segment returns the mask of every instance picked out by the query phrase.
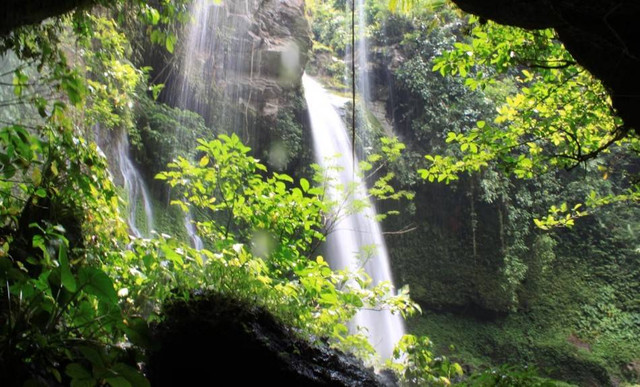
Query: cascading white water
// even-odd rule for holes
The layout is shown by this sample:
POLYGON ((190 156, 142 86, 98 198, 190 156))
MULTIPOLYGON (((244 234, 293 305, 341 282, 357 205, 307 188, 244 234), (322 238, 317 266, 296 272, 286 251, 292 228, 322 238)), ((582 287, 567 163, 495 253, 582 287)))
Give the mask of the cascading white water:
POLYGON ((191 242, 192 247, 198 250, 202 250, 204 246, 202 240, 198 234, 191 214, 190 212, 186 212, 184 219, 184 225, 191 242))
MULTIPOLYGON (((326 244, 328 260, 334 269, 347 269, 356 270, 363 267, 375 284, 385 281, 392 282, 392 278, 388 255, 380 226, 376 219, 376 212, 373 204, 369 201, 369 206, 359 213, 343 217, 336 225, 332 233, 328 236, 326 244), (363 249, 371 253, 363 258, 363 249)), ((356 188, 350 200, 368 200, 366 196, 366 185, 358 175, 357 165, 353 165, 350 141, 343 121, 336 108, 331 102, 333 97, 326 92, 319 83, 304 74, 303 79, 304 92, 309 112, 316 160, 320 165, 326 168, 336 164, 342 168, 335 176, 336 183, 348 187, 354 181, 356 188)), ((404 325, 401 317, 386 310, 381 311, 363 310, 357 314, 353 325, 366 329, 370 342, 383 360, 391 358, 394 346, 404 334, 404 325)), ((330 194, 336 196, 331 199, 341 201, 340 192, 334 190, 330 194)))
MULTIPOLYGON (((192 91, 187 81, 189 78, 196 77, 204 80, 207 76, 211 74, 212 69, 207 66, 207 58, 211 57, 215 51, 216 39, 210 39, 208 26, 210 15, 217 20, 220 6, 205 0, 198 0, 192 3, 190 13, 195 18, 190 26, 189 24, 185 48, 181 58, 182 64, 182 71, 185 78, 172 92, 176 99, 174 103, 183 108, 187 108, 197 111, 203 108, 200 106, 187 106, 191 103, 199 104, 198 99, 190 100, 192 91)), ((184 216, 184 226, 192 246, 195 250, 200 250, 204 247, 203 242, 198 234, 191 211, 187 211, 184 216)))
POLYGON ((112 169, 119 171, 122 179, 122 184, 128 196, 128 207, 127 222, 131 232, 136 238, 149 237, 154 227, 154 218, 149 194, 143 179, 141 175, 131 160, 129 153, 129 144, 127 132, 125 130, 113 129, 103 134, 99 124, 94 129, 96 137, 96 143, 103 148, 108 149, 107 154, 112 169), (144 232, 138 223, 138 205, 142 203, 146 221, 144 232), (102 137, 110 137, 112 140, 106 140, 102 137))
POLYGON ((255 31, 251 31, 250 15, 259 8, 259 1, 253 0, 222 2, 207 0, 194 0, 191 6, 192 23, 187 26, 185 45, 181 51, 181 77, 171 90, 173 104, 178 107, 196 112, 219 125, 224 125, 238 132, 244 132, 243 140, 247 141, 247 123, 243 114, 239 114, 251 103, 252 96, 247 83, 260 76, 259 58, 255 57, 256 45, 263 44, 256 36, 255 31), (217 106, 211 105, 214 98, 217 106))

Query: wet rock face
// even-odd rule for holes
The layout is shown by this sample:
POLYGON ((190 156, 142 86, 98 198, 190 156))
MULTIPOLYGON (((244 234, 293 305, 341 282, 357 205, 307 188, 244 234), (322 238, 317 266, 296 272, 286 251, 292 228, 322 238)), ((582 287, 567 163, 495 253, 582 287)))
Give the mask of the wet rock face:
POLYGON ((311 46, 310 27, 306 18, 304 0, 239 0, 215 2, 202 0, 195 0, 193 10, 194 24, 186 26, 175 55, 180 59, 152 57, 149 64, 156 69, 172 68, 172 72, 158 73, 156 78, 166 85, 160 100, 172 106, 193 111, 201 115, 208 126, 216 132, 236 133, 253 151, 253 155, 277 170, 289 172, 299 164, 304 134, 301 123, 305 114, 302 102, 301 79, 311 46), (273 148, 283 149, 282 156, 273 156, 273 148))
POLYGON ((292 330, 282 324, 266 311, 235 300, 213 295, 197 296, 188 302, 183 301, 175 302, 166 308, 164 321, 154 329, 153 340, 157 348, 150 354, 148 372, 152 386, 203 385, 220 385, 221 380, 231 380, 233 385, 262 386, 272 385, 283 386, 390 386, 392 382, 383 382, 371 371, 354 358, 323 346, 315 346, 297 337, 292 330))
MULTIPOLYGON (((309 24, 305 17, 303 0, 247 0, 243 1, 226 1, 214 6, 209 2, 199 2, 201 8, 196 11, 197 30, 188 31, 183 38, 185 45, 179 54, 184 58, 174 82, 191 91, 183 107, 197 111, 210 123, 219 122, 211 108, 211 102, 219 104, 223 98, 227 104, 237 106, 243 116, 249 113, 258 116, 275 116, 281 106, 287 106, 288 102, 283 96, 289 91, 298 89, 311 45, 309 24)), ((233 115, 228 109, 227 116, 233 115)))
POLYGON ((635 130, 635 135, 640 135, 640 53, 640 23, 637 22, 640 17, 640 3, 636 1, 620 0, 452 0, 465 11, 505 24, 531 29, 554 28, 567 48, 578 62, 604 83, 611 93, 613 105, 627 127, 635 130))

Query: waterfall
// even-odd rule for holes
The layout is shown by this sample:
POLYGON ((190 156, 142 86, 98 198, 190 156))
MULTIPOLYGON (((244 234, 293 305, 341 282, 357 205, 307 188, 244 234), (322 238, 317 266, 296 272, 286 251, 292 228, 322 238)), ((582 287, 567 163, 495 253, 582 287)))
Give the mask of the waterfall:
POLYGON ((184 45, 180 51, 180 74, 176 83, 171 87, 169 99, 172 105, 198 113, 204 118, 208 125, 216 125, 218 130, 236 130, 246 143, 249 138, 249 124, 245 116, 250 104, 257 97, 252 94, 249 86, 254 77, 259 75, 260 70, 258 64, 259 58, 255 57, 256 46, 262 42, 252 29, 250 16, 258 7, 258 2, 254 0, 219 2, 208 0, 194 0, 191 6, 190 12, 192 20, 184 34, 185 40, 184 45))
POLYGON ((143 180, 139 172, 129 157, 129 144, 126 131, 121 130, 119 136, 116 141, 116 153, 119 165, 119 169, 123 179, 124 187, 128 194, 129 203, 128 218, 128 224, 134 236, 138 237, 149 236, 153 226, 153 216, 149 193, 143 180), (146 219, 146 233, 141 231, 137 222, 137 207, 140 200, 142 202, 146 219))
POLYGON ((185 229, 190 239, 191 245, 197 250, 202 250, 204 246, 202 240, 197 233, 197 231, 190 211, 185 213, 184 222, 185 229))
MULTIPOLYGON (((374 285, 384 281, 392 282, 391 272, 388 255, 380 226, 376 219, 376 210, 369 200, 369 206, 359 213, 346 216, 337 223, 333 232, 329 234, 326 242, 327 258, 334 269, 349 269, 356 270, 363 267, 373 281, 374 285), (363 249, 369 250, 370 256, 362 257, 363 249)), ((344 123, 332 101, 332 97, 314 80, 304 74, 303 79, 304 92, 309 112, 316 161, 325 169, 334 163, 326 161, 333 158, 342 169, 333 177, 338 185, 349 186, 355 181, 357 188, 351 199, 367 200, 365 183, 358 175, 357 162, 353 165, 350 141, 344 123)), ((391 358, 394 346, 404 334, 404 326, 401 317, 386 310, 382 311, 362 310, 356 316, 352 324, 366 330, 370 342, 383 360, 391 358)), ((337 190, 329 190, 333 200, 340 200, 337 190)))
POLYGON ((101 150, 106 150, 105 153, 109 162, 112 172, 118 171, 122 180, 119 182, 124 188, 128 197, 127 222, 132 235, 138 238, 149 237, 154 227, 154 218, 149 193, 141 175, 132 161, 129 154, 129 144, 127 132, 121 129, 112 129, 107 131, 103 131, 100 125, 96 124, 94 128, 95 139, 101 150), (143 231, 138 223, 138 207, 141 203, 146 223, 143 231))
MULTIPOLYGON (((181 58, 181 70, 184 77, 171 91, 173 103, 181 108, 199 112, 202 116, 207 107, 200 103, 199 99, 194 97, 194 91, 187 80, 194 78, 203 81, 215 74, 215 64, 212 60, 217 49, 217 40, 211 36, 212 32, 209 28, 211 18, 217 21, 213 25, 219 25, 220 12, 221 6, 206 0, 197 0, 192 3, 190 13, 193 17, 193 21, 188 27, 185 45, 181 58)), ((191 244, 196 250, 201 250, 204 246, 203 242, 198 234, 194 220, 189 209, 184 215, 183 223, 191 244)))

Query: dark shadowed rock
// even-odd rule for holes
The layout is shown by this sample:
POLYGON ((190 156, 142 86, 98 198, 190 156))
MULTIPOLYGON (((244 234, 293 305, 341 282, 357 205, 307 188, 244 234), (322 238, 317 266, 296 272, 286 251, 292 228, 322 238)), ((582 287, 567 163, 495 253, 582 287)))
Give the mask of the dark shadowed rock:
POLYGON ((174 301, 165 308, 165 320, 155 328, 153 337, 156 347, 150 354, 148 371, 152 386, 200 386, 217 385, 223 380, 231 380, 233 385, 246 386, 371 386, 388 386, 396 384, 387 377, 383 380, 354 357, 321 345, 314 345, 297 337, 294 331, 280 322, 265 310, 236 300, 215 295, 195 296, 190 301, 174 301))

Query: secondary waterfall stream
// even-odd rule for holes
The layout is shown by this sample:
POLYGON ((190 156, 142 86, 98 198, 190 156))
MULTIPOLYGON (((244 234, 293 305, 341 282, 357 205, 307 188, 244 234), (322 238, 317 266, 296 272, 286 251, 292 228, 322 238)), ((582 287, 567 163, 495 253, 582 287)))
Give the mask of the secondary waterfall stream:
MULTIPOLYGON (((304 92, 309 112, 316 162, 326 169, 334 164, 342 168, 334 176, 336 183, 346 187, 352 186, 355 181, 355 191, 349 200, 367 200, 369 205, 361 212, 343 217, 335 226, 333 232, 329 234, 326 244, 328 260, 334 269, 345 269, 356 270, 362 267, 373 280, 374 285, 384 281, 393 283, 388 256, 380 225, 377 221, 375 208, 366 196, 366 183, 358 176, 357 159, 355 166, 351 157, 351 146, 345 125, 336 108, 331 101, 336 99, 323 89, 321 85, 304 74, 303 79, 304 92)), ((370 342, 383 360, 391 358, 394 346, 404 334, 404 326, 401 317, 388 311, 363 310, 358 313, 353 322, 353 326, 365 329, 370 342)), ((334 200, 341 200, 339 191, 334 189, 330 194, 335 195, 334 200)))
POLYGON ((120 135, 116 142, 116 154, 118 159, 119 169, 124 182, 124 187, 128 194, 129 201, 128 222, 130 228, 132 232, 136 237, 149 236, 150 232, 153 228, 153 214, 149 194, 143 179, 139 172, 129 157, 129 144, 126 131, 122 130, 120 135), (146 232, 142 232, 137 222, 137 206, 141 200, 143 207, 146 220, 146 232))
POLYGON ((94 129, 96 143, 105 151, 110 164, 112 173, 119 172, 121 179, 121 184, 126 192, 127 198, 127 221, 131 234, 138 238, 149 237, 154 227, 154 219, 151 202, 151 197, 143 178, 130 157, 128 134, 126 130, 116 128, 112 129, 104 129, 101 125, 97 124, 94 129), (139 220, 144 220, 146 224, 140 224, 139 220), (138 212, 143 210, 143 214, 138 212), (138 207, 142 204, 142 208, 138 207))

